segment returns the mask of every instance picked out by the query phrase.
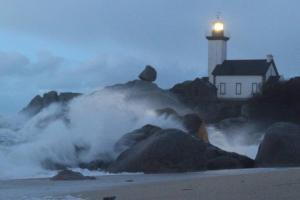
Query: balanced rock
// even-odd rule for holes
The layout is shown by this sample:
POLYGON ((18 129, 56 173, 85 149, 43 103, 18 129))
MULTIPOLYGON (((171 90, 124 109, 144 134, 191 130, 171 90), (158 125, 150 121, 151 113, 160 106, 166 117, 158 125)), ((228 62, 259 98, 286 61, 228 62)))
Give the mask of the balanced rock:
POLYGON ((292 166, 300 166, 300 126, 296 124, 279 122, 281 123, 276 123, 271 126, 267 131, 263 140, 260 145, 256 158, 256 165, 260 167, 269 167, 292 166))
POLYGON ((139 76, 140 79, 144 81, 154 82, 155 81, 157 77, 157 73, 154 67, 147 65, 149 66, 146 66, 144 70, 143 70, 139 76))

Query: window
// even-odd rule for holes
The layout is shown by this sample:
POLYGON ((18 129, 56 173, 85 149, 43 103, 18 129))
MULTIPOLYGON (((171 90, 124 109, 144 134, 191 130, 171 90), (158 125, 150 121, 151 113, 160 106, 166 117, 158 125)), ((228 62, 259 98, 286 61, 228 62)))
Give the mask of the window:
POLYGON ((252 94, 256 94, 258 91, 258 84, 256 83, 252 83, 252 94))
POLYGON ((242 93, 242 84, 240 83, 236 83, 236 95, 241 95, 242 93))
POLYGON ((226 93, 226 84, 224 83, 220 83, 220 95, 225 95, 226 93))

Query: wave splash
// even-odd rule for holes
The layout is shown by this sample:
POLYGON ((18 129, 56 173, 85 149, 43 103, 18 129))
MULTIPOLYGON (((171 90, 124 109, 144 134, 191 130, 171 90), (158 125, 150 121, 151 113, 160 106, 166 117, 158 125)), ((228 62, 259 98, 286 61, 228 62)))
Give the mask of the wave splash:
MULTIPOLYGON (((20 115, 15 116, 8 119, 0 118, 0 179, 32 178, 53 176, 56 172, 45 168, 44 163, 49 160, 53 162, 75 167, 81 162, 89 162, 97 159, 114 158, 117 156, 114 151, 114 143, 124 134, 147 124, 151 124, 159 126, 163 128, 175 128, 182 129, 181 125, 174 121, 156 116, 151 106, 138 102, 128 102, 124 94, 105 92, 97 92, 90 95, 84 95, 71 101, 67 107, 59 104, 53 104, 32 118, 28 119, 20 115)), ((212 128, 209 128, 210 140, 213 144, 223 149, 239 153, 245 154, 253 158, 258 146, 242 146, 232 145, 223 134, 212 128)))

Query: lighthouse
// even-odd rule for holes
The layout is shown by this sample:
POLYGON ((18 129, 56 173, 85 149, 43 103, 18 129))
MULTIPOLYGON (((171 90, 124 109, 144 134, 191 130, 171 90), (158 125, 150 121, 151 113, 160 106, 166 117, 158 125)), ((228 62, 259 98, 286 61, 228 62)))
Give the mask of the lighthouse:
POLYGON ((213 77, 212 73, 216 66, 223 63, 227 58, 227 42, 230 38, 229 37, 225 35, 225 29, 224 24, 218 17, 217 20, 212 23, 212 27, 210 32, 208 36, 206 37, 208 41, 208 74, 209 80, 212 84, 213 82, 213 77))
POLYGON ((280 78, 273 56, 269 55, 262 59, 257 59, 227 60, 227 42, 230 38, 224 33, 226 32, 224 24, 218 17, 212 24, 211 30, 207 36, 208 44, 208 74, 209 80, 217 89, 217 95, 219 99, 234 100, 246 100, 261 92, 262 86, 269 81, 278 81, 280 78))

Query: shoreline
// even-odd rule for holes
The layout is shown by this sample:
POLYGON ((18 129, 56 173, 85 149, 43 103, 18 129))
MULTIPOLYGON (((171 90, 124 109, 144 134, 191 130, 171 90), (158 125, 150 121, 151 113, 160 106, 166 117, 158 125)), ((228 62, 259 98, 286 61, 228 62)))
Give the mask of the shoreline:
POLYGON ((60 199, 78 200, 83 199, 100 200, 106 197, 110 197, 115 196, 117 200, 122 199, 134 200, 142 199, 146 200, 163 199, 181 200, 186 199, 203 199, 207 200, 214 199, 228 200, 243 199, 299 199, 300 195, 300 168, 260 168, 256 169, 228 170, 199 172, 176 174, 123 174, 99 176, 94 180, 72 181, 52 181, 46 178, 38 179, 24 179, 0 181, 0 199, 22 199, 26 200, 31 199, 45 199, 49 200, 60 199))

